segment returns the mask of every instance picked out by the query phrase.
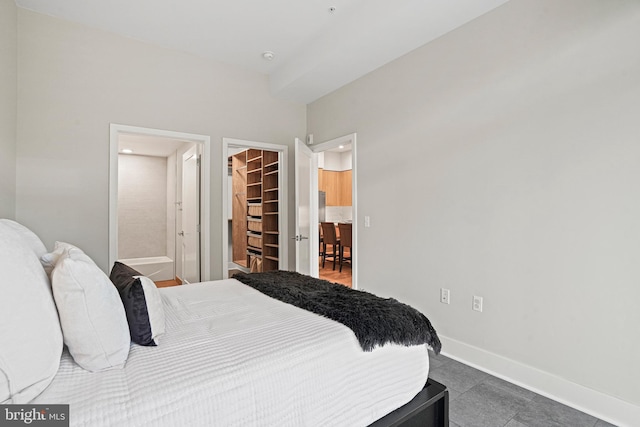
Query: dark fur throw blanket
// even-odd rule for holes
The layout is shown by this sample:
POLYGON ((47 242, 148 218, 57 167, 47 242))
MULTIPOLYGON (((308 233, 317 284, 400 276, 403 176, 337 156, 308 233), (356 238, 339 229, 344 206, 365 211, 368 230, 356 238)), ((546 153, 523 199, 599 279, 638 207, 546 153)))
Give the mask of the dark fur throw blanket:
POLYGON ((392 298, 384 299, 367 292, 350 289, 345 286, 293 272, 275 271, 260 273, 235 273, 234 278, 268 296, 339 322, 350 328, 355 334, 363 350, 369 351, 386 343, 393 343, 407 346, 424 344, 428 344, 436 353, 440 353, 441 345, 436 332, 427 318, 417 310, 392 298))

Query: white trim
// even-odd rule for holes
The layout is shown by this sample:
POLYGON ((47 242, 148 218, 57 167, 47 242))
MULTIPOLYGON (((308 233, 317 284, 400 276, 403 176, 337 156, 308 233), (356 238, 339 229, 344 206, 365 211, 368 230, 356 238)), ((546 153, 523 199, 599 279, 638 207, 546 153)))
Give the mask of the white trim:
MULTIPOLYGON (((309 197, 310 226, 309 235, 309 261, 311 264, 309 267, 309 275, 318 279, 319 275, 318 254, 317 249, 319 246, 319 234, 313 224, 318 224, 318 197, 313 195, 318 195, 318 168, 317 153, 313 152, 309 146, 300 139, 296 137, 294 140, 295 146, 295 152, 294 156, 295 160, 295 208, 296 212, 295 219, 295 234, 302 237, 302 232, 300 229, 300 217, 299 213, 301 210, 299 200, 301 192, 305 190, 299 188, 300 184, 299 168, 298 159, 299 161, 300 150, 309 150, 301 154, 310 154, 311 160, 311 167, 309 171, 311 175, 307 190, 309 197)), ((302 270, 301 265, 300 253, 301 245, 306 244, 299 240, 296 245, 295 271, 299 272, 302 270)))
MULTIPOLYGON (((222 213, 222 266, 229 266, 228 241, 228 167, 229 147, 246 148, 252 148, 264 150, 275 151, 279 153, 279 160, 281 167, 278 175, 279 183, 279 223, 278 225, 280 233, 279 258, 279 268, 282 270, 288 270, 288 246, 289 242, 288 225, 288 212, 289 208, 288 197, 288 147, 284 145, 253 141, 243 140, 223 137, 222 142, 222 201, 221 205, 222 213)), ((222 279, 228 278, 228 268, 223 268, 222 275, 222 279)))
POLYGON ((327 151, 327 150, 339 147, 341 145, 346 145, 352 142, 355 142, 356 137, 357 133, 353 133, 347 135, 330 140, 324 142, 311 145, 309 147, 313 151, 317 153, 327 151))
POLYGON ((439 335, 444 350, 442 354, 453 359, 534 392, 613 424, 620 426, 635 426, 640 418, 640 407, 606 394, 575 383, 555 375, 459 341, 439 335))
MULTIPOLYGON (((358 230, 357 175, 357 133, 350 134, 327 141, 309 146, 310 149, 315 153, 323 152, 333 148, 337 148, 341 145, 352 144, 352 212, 353 216, 352 221, 352 227, 353 231, 352 242, 353 246, 352 251, 352 289, 358 289, 358 258, 359 252, 358 247, 358 230)), ((318 221, 317 214, 317 208, 314 212, 316 224, 318 221)), ((315 245, 315 251, 318 251, 319 245, 315 245)))
POLYGON ((211 279, 211 242, 210 225, 211 221, 210 212, 211 145, 210 136, 124 125, 110 123, 109 186, 109 269, 117 259, 117 237, 118 233, 117 226, 118 174, 118 142, 120 134, 133 134, 153 136, 175 139, 197 143, 203 146, 202 174, 201 217, 202 254, 201 261, 201 277, 203 282, 211 279))

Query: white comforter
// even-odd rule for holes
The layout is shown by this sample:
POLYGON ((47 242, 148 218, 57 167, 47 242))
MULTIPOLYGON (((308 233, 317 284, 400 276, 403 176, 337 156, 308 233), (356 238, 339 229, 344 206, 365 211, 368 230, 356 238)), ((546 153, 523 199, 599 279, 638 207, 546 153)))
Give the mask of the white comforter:
POLYGON ((428 374, 428 358, 426 346, 405 347, 389 345, 364 353, 352 331, 339 323, 270 298, 234 279, 161 289, 166 315, 166 334, 162 336, 158 348, 132 345, 126 367, 93 374, 77 366, 66 351, 63 355, 59 371, 53 382, 33 403, 43 404, 70 403, 70 421, 73 426, 323 426, 365 426, 411 400, 424 385, 428 374))

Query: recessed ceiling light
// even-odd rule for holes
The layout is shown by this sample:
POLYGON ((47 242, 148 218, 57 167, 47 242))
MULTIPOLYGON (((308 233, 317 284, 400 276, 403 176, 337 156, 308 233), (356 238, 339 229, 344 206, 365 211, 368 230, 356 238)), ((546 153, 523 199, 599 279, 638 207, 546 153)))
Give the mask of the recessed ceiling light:
POLYGON ((125 154, 132 154, 133 152, 133 150, 131 149, 122 149, 121 152, 125 154))
POLYGON ((272 51, 264 51, 262 55, 263 58, 268 61, 272 61, 274 59, 275 55, 272 51))
POLYGON ((344 145, 340 145, 339 148, 340 149, 344 149, 344 145))

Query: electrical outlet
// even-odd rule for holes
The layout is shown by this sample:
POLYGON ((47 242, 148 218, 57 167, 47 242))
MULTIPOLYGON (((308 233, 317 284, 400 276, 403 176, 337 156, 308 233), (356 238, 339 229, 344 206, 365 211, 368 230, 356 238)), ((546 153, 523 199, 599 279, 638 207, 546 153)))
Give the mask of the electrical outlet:
POLYGON ((481 312, 483 311, 483 298, 479 296, 473 296, 473 300, 472 309, 476 311, 481 312))
POLYGON ((450 291, 449 289, 441 288, 440 301, 442 303, 446 304, 450 304, 450 291))

